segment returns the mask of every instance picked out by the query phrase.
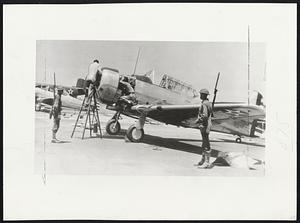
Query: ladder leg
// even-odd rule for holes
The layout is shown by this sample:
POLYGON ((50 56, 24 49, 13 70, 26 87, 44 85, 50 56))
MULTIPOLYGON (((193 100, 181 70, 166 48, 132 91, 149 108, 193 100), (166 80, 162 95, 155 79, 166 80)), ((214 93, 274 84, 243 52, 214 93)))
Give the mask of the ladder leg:
POLYGON ((95 117, 95 111, 93 111, 93 114, 92 123, 94 123, 95 117))
POLYGON ((94 107, 93 112, 92 123, 94 123, 96 121, 98 120, 95 120, 96 112, 95 113, 95 109, 94 107))
POLYGON ((91 122, 90 113, 88 116, 89 122, 90 136, 91 138, 92 134, 92 126, 91 122))
POLYGON ((99 125, 100 134, 101 140, 103 137, 102 136, 101 123, 100 125, 99 113, 98 112, 96 98, 94 94, 94 103, 96 111, 96 116, 98 127, 99 125))
POLYGON ((90 136, 91 138, 92 136, 92 124, 91 120, 90 113, 88 115, 89 122, 90 136))
POLYGON ((82 140, 84 137, 85 131, 88 118, 88 117, 90 114, 90 110, 91 100, 89 100, 88 108, 87 115, 85 122, 84 129, 83 128, 82 140))
POLYGON ((78 121, 82 111, 86 98, 85 97, 83 101, 79 112, 74 126, 71 136, 72 139, 73 136, 78 123, 78 121))
MULTIPOLYGON (((92 109, 93 115, 91 123, 94 125, 95 113, 95 108, 93 105, 92 109)), ((97 91, 95 90, 94 94, 91 100, 94 99, 95 101, 95 95, 97 91)), ((91 129, 90 132, 92 131, 91 129)), ((94 129, 94 126, 93 127, 94 129)))

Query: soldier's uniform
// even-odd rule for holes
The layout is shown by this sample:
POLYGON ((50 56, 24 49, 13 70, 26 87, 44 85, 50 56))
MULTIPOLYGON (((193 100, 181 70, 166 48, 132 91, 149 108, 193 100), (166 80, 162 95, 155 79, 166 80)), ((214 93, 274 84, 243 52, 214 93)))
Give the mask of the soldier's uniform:
MULTIPOLYGON (((199 123, 199 126, 202 137, 202 160, 197 164, 200 166, 204 165, 203 167, 207 168, 211 167, 210 163, 209 162, 211 151, 209 139, 209 135, 212 124, 211 122, 212 110, 212 106, 208 99, 203 99, 199 110, 197 122, 199 123)), ((199 92, 202 94, 207 94, 208 96, 209 92, 206 89, 203 89, 199 92)))
POLYGON ((55 143, 60 141, 56 139, 56 134, 60 126, 61 114, 62 106, 61 95, 63 91, 62 89, 58 89, 58 93, 55 97, 53 104, 53 108, 52 112, 53 118, 52 138, 52 142, 55 143))

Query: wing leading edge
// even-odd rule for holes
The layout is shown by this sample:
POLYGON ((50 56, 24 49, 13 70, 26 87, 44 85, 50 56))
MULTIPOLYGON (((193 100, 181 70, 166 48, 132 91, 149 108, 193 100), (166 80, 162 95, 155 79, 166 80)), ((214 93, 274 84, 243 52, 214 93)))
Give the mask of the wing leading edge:
MULTIPOLYGON (((256 105, 251 105, 239 103, 219 103, 221 104, 216 103, 214 107, 214 116, 212 119, 213 126, 212 127, 212 131, 220 132, 238 135, 242 135, 251 136, 252 125, 258 121, 256 120, 263 120, 265 117, 265 111, 260 107, 256 105)), ((195 122, 198 114, 199 104, 192 104, 190 105, 137 105, 132 107, 131 110, 140 113, 146 113, 148 117, 164 123, 169 124, 191 128, 198 128, 198 126, 195 122)))

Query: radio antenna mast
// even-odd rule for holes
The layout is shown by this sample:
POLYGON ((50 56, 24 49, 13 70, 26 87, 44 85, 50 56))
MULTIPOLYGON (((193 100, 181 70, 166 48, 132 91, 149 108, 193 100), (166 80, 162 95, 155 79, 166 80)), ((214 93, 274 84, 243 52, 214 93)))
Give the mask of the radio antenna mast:
MULTIPOLYGON (((247 49, 248 53, 248 70, 247 74, 248 78, 248 107, 249 107, 250 103, 249 93, 250 89, 250 27, 248 24, 248 45, 247 43, 248 47, 247 49)), ((248 128, 250 125, 250 120, 249 115, 250 117, 250 112, 249 108, 248 109, 248 128)), ((247 144, 247 156, 249 153, 249 148, 247 144)), ((247 160, 247 166, 248 164, 248 158, 247 160)), ((250 132, 249 133, 250 135, 250 132)))
POLYGON ((248 24, 248 73, 247 71, 248 75, 248 107, 250 103, 249 93, 250 89, 250 27, 248 24))
POLYGON ((46 84, 46 72, 47 74, 46 69, 47 69, 46 66, 46 56, 44 59, 44 81, 46 84))
POLYGON ((134 76, 136 71, 136 68, 138 63, 140 52, 140 47, 139 47, 136 61, 134 69, 132 76, 134 76))

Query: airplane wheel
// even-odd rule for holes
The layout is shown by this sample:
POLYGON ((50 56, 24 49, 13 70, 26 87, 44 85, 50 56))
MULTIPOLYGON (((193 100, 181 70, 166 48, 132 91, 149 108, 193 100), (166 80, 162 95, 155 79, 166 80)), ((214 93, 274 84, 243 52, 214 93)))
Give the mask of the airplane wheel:
POLYGON ((35 107, 35 111, 41 111, 41 105, 40 104, 36 104, 35 107))
POLYGON ((237 138, 236 139, 235 141, 238 143, 241 143, 241 138, 239 137, 237 138))
POLYGON ((119 122, 114 119, 111 119, 106 125, 106 132, 110 135, 115 135, 119 133, 121 129, 120 124, 119 122))
POLYGON ((142 129, 137 129, 135 125, 133 125, 129 127, 126 133, 127 138, 132 142, 140 142, 142 139, 144 135, 144 130, 142 129))

